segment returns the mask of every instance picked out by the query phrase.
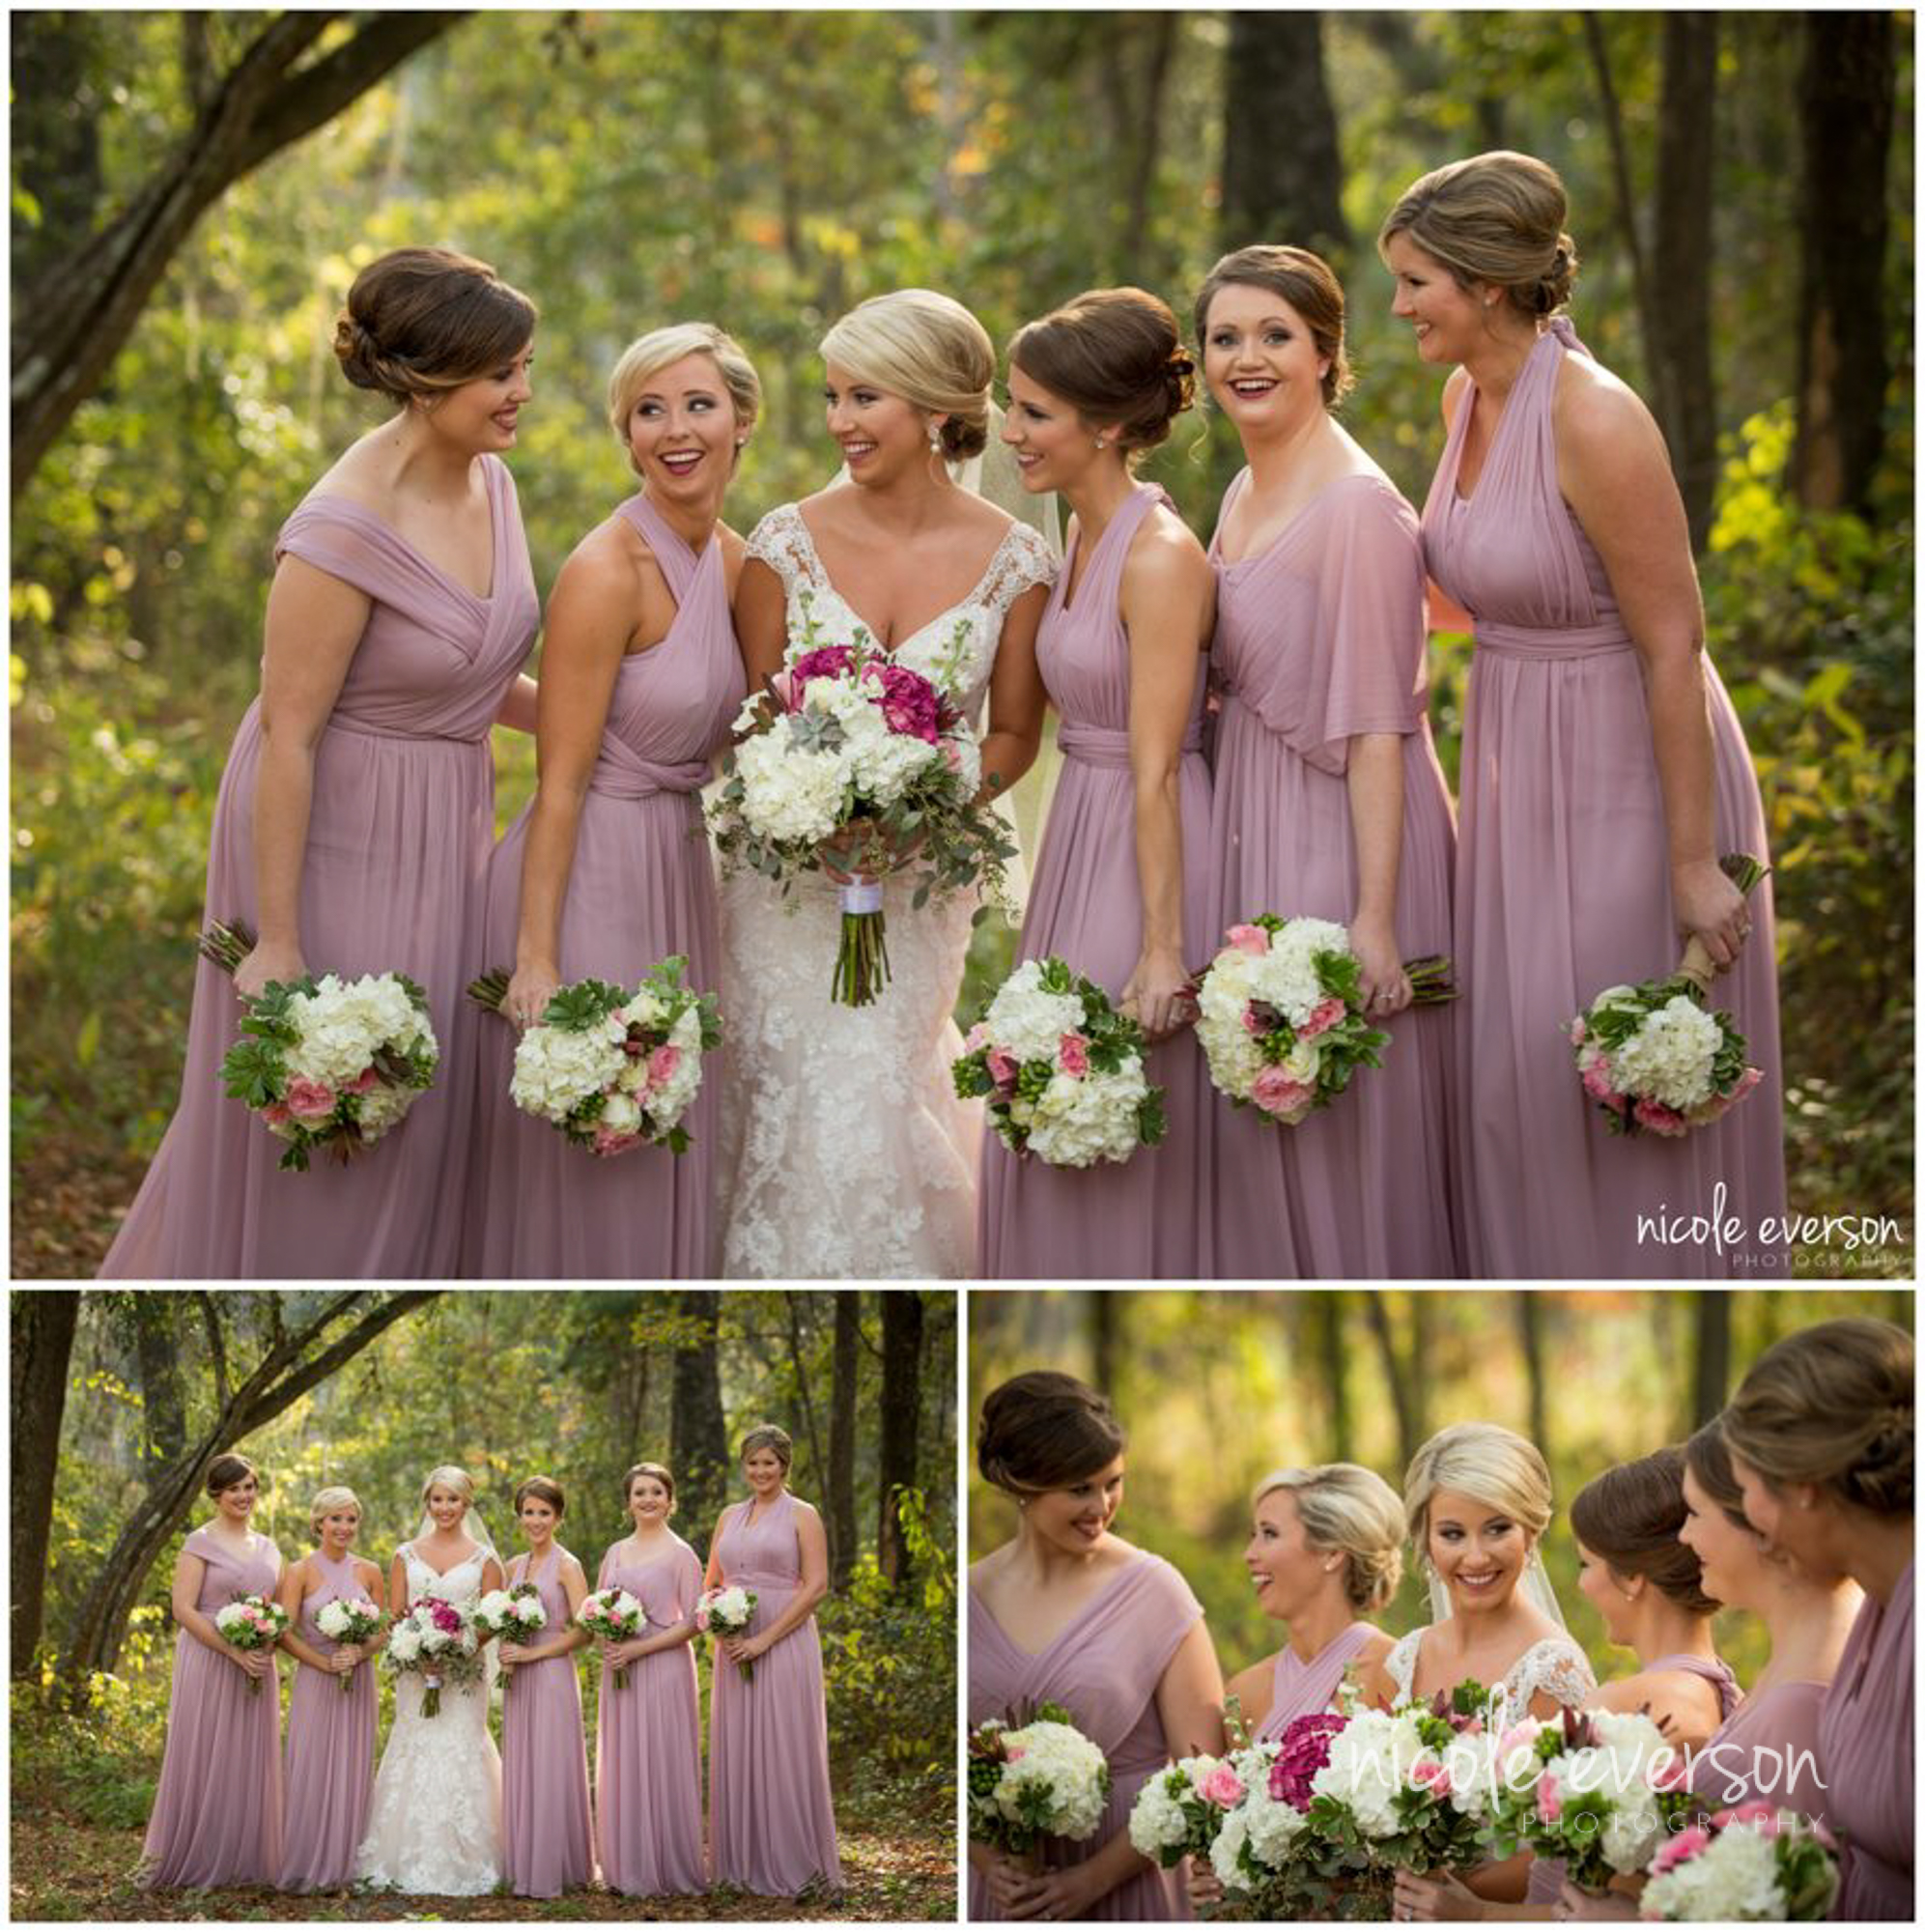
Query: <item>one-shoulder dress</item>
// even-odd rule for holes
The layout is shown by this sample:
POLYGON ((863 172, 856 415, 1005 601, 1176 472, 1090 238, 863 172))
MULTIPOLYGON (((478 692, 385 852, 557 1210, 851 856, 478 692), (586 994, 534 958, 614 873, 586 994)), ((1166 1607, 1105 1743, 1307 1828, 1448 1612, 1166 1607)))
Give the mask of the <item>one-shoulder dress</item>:
MULTIPOLYGON (((698 794, 747 687, 730 615, 722 542, 713 535, 698 556, 639 493, 618 509, 649 545, 679 609, 668 633, 654 646, 626 656, 618 668, 600 752, 582 803, 559 934, 558 971, 564 983, 590 976, 632 988, 647 969, 675 953, 688 959, 684 984, 715 994, 721 980, 716 887, 698 794)), ((484 1279, 534 1277, 675 1279, 713 1277, 719 1261, 715 1189, 723 1086, 721 1053, 709 1057, 700 1090, 682 1122, 693 1143, 682 1155, 647 1146, 601 1158, 515 1106, 508 1094, 517 1036, 508 1024, 490 1019, 482 1037, 480 1108, 466 1273, 484 1279)), ((487 867, 484 953, 487 966, 513 969, 530 805, 505 834, 487 867)))
MULTIPOLYGON (((459 1268, 474 1092, 473 1031, 484 1016, 463 995, 478 967, 483 872, 493 841, 492 723, 535 637, 539 607, 511 473, 495 456, 482 457, 494 534, 494 588, 484 599, 456 583, 370 510, 334 495, 310 495, 282 526, 274 554, 296 556, 369 596, 371 612, 314 757, 312 805, 301 872, 299 931, 306 964, 315 977, 404 972, 425 987, 441 1058, 434 1085, 378 1145, 347 1165, 318 1157, 307 1173, 278 1170, 283 1144, 220 1085, 218 1066, 238 1037, 239 1005, 229 977, 204 959, 197 968, 180 1107, 103 1265, 102 1279, 450 1278, 459 1268)), ((263 737, 258 697, 240 724, 216 801, 207 879, 206 919, 260 924, 254 874, 254 795, 263 737)))
MULTIPOLYGON (((1719 1122, 1679 1138, 1617 1138, 1576 1079, 1569 1026, 1600 991, 1675 973, 1682 952, 1671 896, 1667 830, 1640 660, 1601 559, 1558 490, 1552 405, 1565 355, 1587 353, 1562 317, 1541 334, 1513 386, 1471 499, 1459 497, 1457 480, 1475 396, 1461 400, 1422 517, 1429 573, 1475 620, 1475 639, 1460 763, 1455 959, 1464 997, 1458 1018, 1458 1124, 1463 1163, 1468 1273, 1477 1278, 1629 1276, 1752 1278, 1781 1265, 1785 1183, 1771 881, 1765 879, 1749 897, 1752 929, 1736 968, 1713 983, 1713 1003, 1730 1009, 1764 1082, 1719 1122)), ((1737 715, 1708 654, 1703 672, 1713 756, 1715 851, 1769 859, 1760 790, 1737 715)))

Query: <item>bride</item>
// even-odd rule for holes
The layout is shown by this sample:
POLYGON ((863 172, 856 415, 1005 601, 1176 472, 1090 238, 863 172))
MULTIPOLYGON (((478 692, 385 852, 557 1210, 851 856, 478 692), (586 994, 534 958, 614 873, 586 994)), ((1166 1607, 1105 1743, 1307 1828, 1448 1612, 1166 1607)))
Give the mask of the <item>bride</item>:
MULTIPOLYGON (((913 910, 911 871, 883 881, 892 979, 873 1005, 854 1009, 830 999, 841 915, 835 880, 811 872, 783 895, 751 872, 723 883, 722 992, 734 1091, 722 1146, 723 1274, 734 1277, 961 1277, 973 1272, 980 1109, 954 1096, 948 1065, 961 1047, 950 1014, 960 987, 976 900, 962 894, 913 910)), ((1033 644, 1055 561, 1040 535, 953 481, 949 467, 984 451, 995 356, 986 331, 962 305, 933 291, 903 290, 864 301, 824 337, 828 428, 845 457, 847 479, 766 516, 751 534, 734 611, 751 690, 799 653, 811 615, 821 642, 843 639, 859 623, 880 647, 945 687, 978 726, 987 697, 982 771, 1002 795, 1025 773, 1039 748, 1045 703, 1033 644)))
MULTIPOLYGON (((396 1678, 393 1723, 376 1778, 367 1827, 355 1863, 359 1882, 417 1895, 471 1895, 493 1891, 500 1881, 501 1762, 488 1728, 488 1695, 496 1668, 491 1646, 482 1681, 465 1686, 447 1682, 437 1717, 422 1718, 423 1679, 418 1672, 405 1672, 396 1678)), ((425 1596, 459 1605, 503 1586, 502 1566, 478 1515, 471 1515, 473 1480, 461 1468, 441 1465, 430 1474, 423 1488, 424 1516, 420 1531, 394 1555, 389 1583, 390 1609, 397 1617, 425 1596)))

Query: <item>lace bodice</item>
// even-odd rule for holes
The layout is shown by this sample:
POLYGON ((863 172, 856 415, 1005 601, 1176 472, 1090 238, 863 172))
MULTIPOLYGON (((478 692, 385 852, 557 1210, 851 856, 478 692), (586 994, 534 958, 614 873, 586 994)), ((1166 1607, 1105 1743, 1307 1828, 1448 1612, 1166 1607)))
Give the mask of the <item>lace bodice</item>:
MULTIPOLYGON (((1023 524, 1011 524, 973 591, 892 647, 891 655, 946 689, 977 726, 1005 616, 1011 603, 1028 588, 1052 582, 1058 566, 1041 535, 1023 524)), ((748 554, 769 564, 781 578, 787 597, 788 660, 813 645, 835 641, 854 627, 868 628, 830 580, 798 506, 791 502, 772 511, 757 524, 749 541, 748 554)))
MULTIPOLYGON (((1513 1711, 1520 1714, 1537 1692, 1543 1691, 1564 1707, 1580 1706, 1597 1688, 1595 1676, 1581 1649, 1569 1637, 1544 1638, 1527 1648, 1512 1664, 1496 1688, 1502 1688, 1513 1711)), ((1410 1698, 1422 1640, 1430 1627, 1426 1626, 1401 1637, 1386 1657, 1384 1668, 1393 1685, 1397 1702, 1410 1698)))
POLYGON ((481 1547, 444 1573, 438 1572, 416 1553, 411 1543, 402 1546, 398 1552, 404 1560, 410 1604, 428 1596, 452 1605, 472 1600, 480 1594, 483 1570, 492 1552, 481 1547))

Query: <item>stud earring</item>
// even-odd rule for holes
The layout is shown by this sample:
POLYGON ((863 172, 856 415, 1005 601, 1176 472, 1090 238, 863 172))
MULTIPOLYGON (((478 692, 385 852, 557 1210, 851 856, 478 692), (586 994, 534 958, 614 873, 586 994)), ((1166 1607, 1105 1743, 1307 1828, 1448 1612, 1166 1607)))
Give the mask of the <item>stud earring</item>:
POLYGON ((1095 450, 1100 451, 1106 447, 1106 439, 1099 434, 1094 437, 1093 443, 1095 450))
POLYGON ((741 436, 734 439, 734 447, 739 451, 745 447, 748 440, 747 436, 741 436))
POLYGON ((932 450, 940 449, 942 437, 941 427, 932 421, 928 427, 928 440, 932 450))

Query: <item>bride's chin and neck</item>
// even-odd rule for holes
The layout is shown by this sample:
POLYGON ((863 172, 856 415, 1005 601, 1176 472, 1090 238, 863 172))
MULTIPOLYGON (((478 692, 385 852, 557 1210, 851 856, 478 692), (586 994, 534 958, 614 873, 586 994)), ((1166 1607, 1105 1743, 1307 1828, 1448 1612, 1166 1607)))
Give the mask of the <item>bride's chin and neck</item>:
POLYGON ((891 475, 871 479, 846 475, 845 482, 859 493, 865 510, 876 522, 906 534, 946 517, 948 504, 965 492, 950 474, 946 462, 932 450, 923 462, 907 464, 891 475))

